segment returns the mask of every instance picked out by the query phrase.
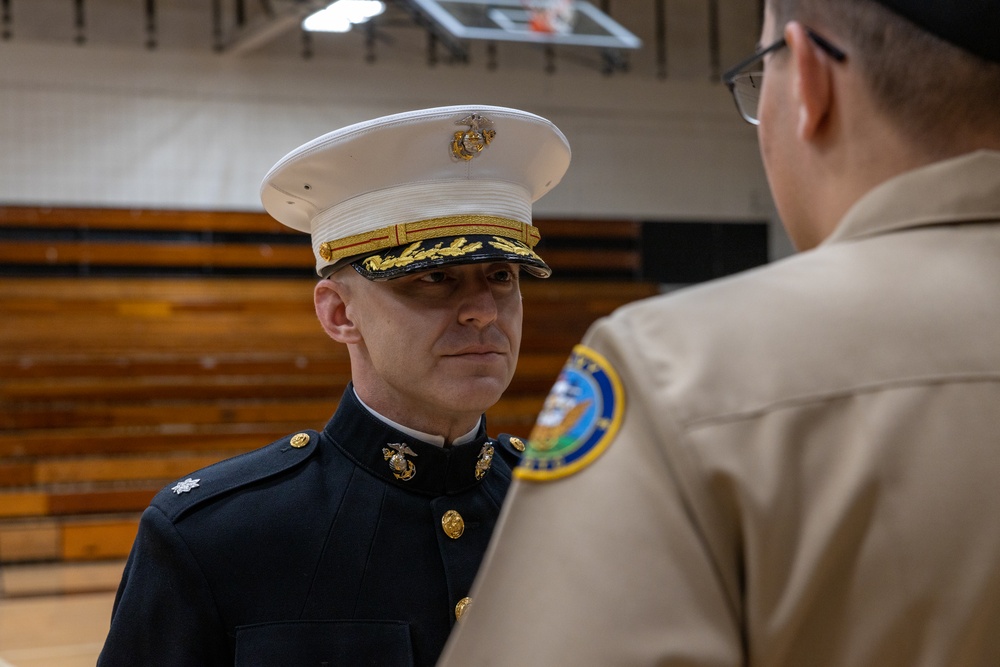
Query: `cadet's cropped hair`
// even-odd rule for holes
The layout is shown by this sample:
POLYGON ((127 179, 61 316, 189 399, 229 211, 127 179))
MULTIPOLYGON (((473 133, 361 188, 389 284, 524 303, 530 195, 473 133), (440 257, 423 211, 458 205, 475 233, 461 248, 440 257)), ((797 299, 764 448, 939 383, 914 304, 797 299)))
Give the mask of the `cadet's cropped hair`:
POLYGON ((940 39, 872 0, 771 0, 770 4, 778 29, 795 19, 823 34, 824 27, 832 33, 825 36, 848 52, 851 66, 859 68, 877 104, 883 112, 896 119, 901 130, 932 153, 947 153, 955 140, 981 133, 1000 134, 1000 113, 996 102, 1000 99, 1000 64, 988 61, 940 39))

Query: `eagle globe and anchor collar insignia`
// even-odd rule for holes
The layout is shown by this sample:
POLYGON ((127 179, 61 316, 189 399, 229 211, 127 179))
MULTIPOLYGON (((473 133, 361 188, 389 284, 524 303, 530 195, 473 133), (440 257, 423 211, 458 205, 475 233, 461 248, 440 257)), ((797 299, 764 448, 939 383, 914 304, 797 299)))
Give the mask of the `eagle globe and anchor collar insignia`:
MULTIPOLYGON (((416 467, 414 463, 405 457, 410 456, 415 457, 419 455, 405 443, 387 443, 387 447, 382 449, 384 460, 388 461, 389 467, 395 478, 405 482, 412 479, 416 472, 416 467)), ((488 441, 482 446, 475 463, 475 480, 481 480, 492 466, 495 450, 492 444, 488 441)))
POLYGON ((406 443, 401 442, 399 443, 387 443, 387 447, 382 449, 384 459, 387 460, 395 478, 404 481, 408 481, 415 475, 416 467, 414 463, 405 457, 407 455, 416 457, 417 453, 412 450, 406 443))
POLYGON ((491 468, 495 450, 491 443, 487 442, 480 451, 475 466, 475 478, 480 481, 491 468))
POLYGON ((602 355, 584 345, 576 345, 546 400, 528 441, 526 450, 519 466, 514 472, 517 478, 538 481, 554 480, 570 475, 584 468, 600 456, 614 438, 620 425, 625 405, 624 391, 616 371, 602 355))

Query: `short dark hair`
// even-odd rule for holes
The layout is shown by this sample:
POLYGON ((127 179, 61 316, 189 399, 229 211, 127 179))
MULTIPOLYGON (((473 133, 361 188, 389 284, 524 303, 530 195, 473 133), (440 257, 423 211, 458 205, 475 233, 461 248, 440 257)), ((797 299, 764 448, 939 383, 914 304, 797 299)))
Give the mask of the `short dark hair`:
POLYGON ((940 39, 872 0, 769 0, 777 27, 795 19, 818 31, 829 30, 861 72, 879 109, 896 120, 901 131, 930 151, 947 153, 956 139, 980 132, 987 132, 1000 137, 1000 64, 988 61, 940 39))

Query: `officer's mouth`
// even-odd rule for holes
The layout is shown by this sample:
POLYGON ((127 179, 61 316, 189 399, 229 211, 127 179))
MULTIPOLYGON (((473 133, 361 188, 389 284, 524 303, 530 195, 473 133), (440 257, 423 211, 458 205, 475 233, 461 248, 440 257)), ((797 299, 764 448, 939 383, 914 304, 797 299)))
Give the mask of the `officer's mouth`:
POLYGON ((486 361, 506 356, 506 351, 490 346, 477 345, 462 349, 454 353, 446 355, 446 357, 473 360, 486 361))

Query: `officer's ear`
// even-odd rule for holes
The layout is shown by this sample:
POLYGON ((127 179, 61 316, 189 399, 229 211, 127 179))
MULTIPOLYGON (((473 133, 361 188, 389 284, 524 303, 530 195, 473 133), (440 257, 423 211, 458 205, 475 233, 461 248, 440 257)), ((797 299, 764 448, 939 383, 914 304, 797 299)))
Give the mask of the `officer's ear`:
POLYGON ((314 301, 316 313, 321 325, 329 336, 336 341, 347 344, 360 342, 362 338, 358 329, 348 314, 348 307, 351 297, 351 289, 348 280, 341 280, 332 276, 318 282, 314 290, 314 301))
POLYGON ((813 142, 827 120, 832 107, 834 89, 833 84, 833 61, 809 38, 807 30, 800 22, 792 21, 785 26, 784 35, 795 64, 795 79, 798 114, 797 133, 800 139, 813 142))

